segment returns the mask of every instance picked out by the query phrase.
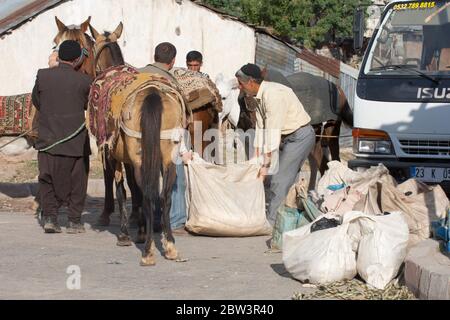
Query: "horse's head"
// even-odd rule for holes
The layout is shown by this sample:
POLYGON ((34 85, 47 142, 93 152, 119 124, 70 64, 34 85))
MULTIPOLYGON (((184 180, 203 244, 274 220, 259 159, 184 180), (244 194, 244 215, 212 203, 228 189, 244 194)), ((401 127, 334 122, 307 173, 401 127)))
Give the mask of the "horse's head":
POLYGON ((79 62, 78 68, 81 71, 92 76, 94 75, 94 67, 93 40, 86 33, 88 27, 90 22, 91 17, 87 17, 89 18, 79 26, 72 25, 68 27, 55 16, 55 20, 58 28, 58 32, 53 41, 57 48, 64 40, 73 40, 78 42, 83 50, 83 54, 79 62))
POLYGON ((221 96, 223 104, 223 111, 219 115, 219 120, 221 121, 227 116, 231 123, 236 126, 239 119, 240 108, 238 103, 239 89, 239 84, 236 78, 225 80, 223 75, 221 73, 217 75, 215 83, 218 90, 221 96))
POLYGON ((227 80, 224 79, 224 75, 221 73, 219 73, 216 78, 215 83, 218 90, 222 98, 222 100, 226 101, 228 97, 229 97, 233 90, 237 90, 239 85, 236 78, 234 78, 227 80))
POLYGON ((101 35, 92 25, 89 25, 90 30, 93 37, 95 41, 94 49, 95 53, 95 69, 97 74, 101 72, 109 67, 114 66, 123 65, 125 64, 123 56, 120 48, 117 42, 122 33, 123 25, 121 21, 114 32, 110 32, 106 31, 101 35))

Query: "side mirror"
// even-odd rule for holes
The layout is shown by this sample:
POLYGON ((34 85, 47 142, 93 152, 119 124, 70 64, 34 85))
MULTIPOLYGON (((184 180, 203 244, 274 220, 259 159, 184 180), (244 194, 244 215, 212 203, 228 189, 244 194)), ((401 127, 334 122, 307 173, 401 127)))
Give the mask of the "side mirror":
POLYGON ((357 8, 354 13, 353 30, 353 38, 354 42, 353 44, 354 50, 358 50, 362 48, 363 44, 364 36, 365 21, 365 17, 364 12, 362 8, 357 8))

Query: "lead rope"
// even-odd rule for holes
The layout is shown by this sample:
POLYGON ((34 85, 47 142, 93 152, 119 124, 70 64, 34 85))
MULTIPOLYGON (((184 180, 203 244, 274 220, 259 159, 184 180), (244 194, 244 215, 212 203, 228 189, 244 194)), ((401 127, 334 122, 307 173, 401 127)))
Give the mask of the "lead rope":
POLYGON ((76 131, 67 137, 60 140, 47 147, 46 148, 37 150, 37 151, 44 152, 49 150, 56 146, 65 142, 71 139, 80 133, 85 127, 85 123, 83 123, 76 131))
POLYGON ((29 133, 33 131, 35 129, 33 128, 25 132, 20 135, 12 140, 6 143, 1 146, 0 145, 0 150, 10 144, 25 136, 29 133))

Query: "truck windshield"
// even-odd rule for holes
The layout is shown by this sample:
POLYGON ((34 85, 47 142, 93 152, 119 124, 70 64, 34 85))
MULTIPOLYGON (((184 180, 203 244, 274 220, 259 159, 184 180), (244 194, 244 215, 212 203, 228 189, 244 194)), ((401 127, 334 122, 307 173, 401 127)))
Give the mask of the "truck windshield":
POLYGON ((397 74, 414 76, 435 75, 441 75, 450 76, 450 0, 446 1, 418 1, 395 3, 390 6, 375 35, 364 69, 364 74, 375 75, 397 74), (404 72, 408 68, 410 72, 404 72), (413 69, 418 72, 411 72, 413 69))

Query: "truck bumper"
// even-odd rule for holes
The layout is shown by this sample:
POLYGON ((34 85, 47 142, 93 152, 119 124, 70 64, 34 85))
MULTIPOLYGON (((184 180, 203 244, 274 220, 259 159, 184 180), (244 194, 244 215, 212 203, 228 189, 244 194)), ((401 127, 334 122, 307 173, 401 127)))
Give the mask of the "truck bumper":
MULTIPOLYGON (((411 176, 411 167, 423 167, 446 168, 450 168, 450 162, 439 162, 409 161, 401 161, 394 159, 374 159, 358 158, 348 161, 348 167, 354 170, 361 168, 369 168, 373 166, 377 166, 381 163, 388 168, 392 176, 394 176, 397 180, 402 181, 409 179, 411 176)), ((448 184, 447 180, 444 184, 448 184)))

